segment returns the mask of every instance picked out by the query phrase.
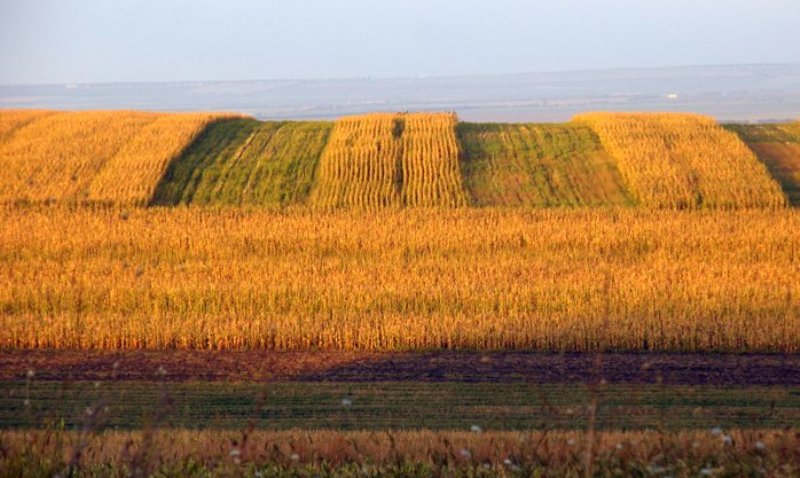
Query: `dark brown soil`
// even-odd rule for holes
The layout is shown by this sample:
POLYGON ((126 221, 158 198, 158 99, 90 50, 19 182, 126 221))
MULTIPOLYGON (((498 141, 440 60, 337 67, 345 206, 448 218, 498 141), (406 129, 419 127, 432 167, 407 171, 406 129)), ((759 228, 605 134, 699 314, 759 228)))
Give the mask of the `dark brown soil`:
POLYGON ((398 353, 329 352, 203 351, 131 351, 125 352, 18 350, 0 350, 0 380, 25 379, 29 371, 33 371, 37 380, 160 380, 178 381, 199 380, 226 381, 306 381, 369 382, 373 381, 474 382, 503 382, 568 383, 604 380, 610 383, 657 383, 695 385, 767 385, 800 386, 800 354, 760 354, 726 355, 641 353, 567 354, 505 352, 488 353, 460 352, 398 353))

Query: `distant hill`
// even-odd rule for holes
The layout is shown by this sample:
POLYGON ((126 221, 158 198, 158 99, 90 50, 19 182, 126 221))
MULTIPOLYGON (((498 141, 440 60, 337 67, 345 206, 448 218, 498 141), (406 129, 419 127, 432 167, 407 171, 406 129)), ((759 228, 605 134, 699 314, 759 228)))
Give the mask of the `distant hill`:
POLYGON ((23 86, 0 86, 0 108, 95 109, 144 109, 156 111, 234 111, 270 120, 333 119, 347 115, 387 111, 455 111, 462 120, 478 122, 563 122, 584 111, 653 111, 694 112, 713 116, 723 121, 772 121, 800 118, 800 65, 734 65, 558 72, 479 76, 378 79, 371 78, 315 80, 300 79, 228 82, 133 83, 23 86))

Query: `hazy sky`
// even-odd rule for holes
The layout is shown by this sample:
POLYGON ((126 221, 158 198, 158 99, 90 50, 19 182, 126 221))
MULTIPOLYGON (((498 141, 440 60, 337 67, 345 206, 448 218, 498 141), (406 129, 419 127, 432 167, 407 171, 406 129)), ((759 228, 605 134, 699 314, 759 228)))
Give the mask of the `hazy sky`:
POLYGON ((0 0, 0 84, 186 80, 228 80, 290 78, 377 77, 482 74, 627 67, 751 63, 800 63, 799 42, 800 0, 264 0, 0 0))

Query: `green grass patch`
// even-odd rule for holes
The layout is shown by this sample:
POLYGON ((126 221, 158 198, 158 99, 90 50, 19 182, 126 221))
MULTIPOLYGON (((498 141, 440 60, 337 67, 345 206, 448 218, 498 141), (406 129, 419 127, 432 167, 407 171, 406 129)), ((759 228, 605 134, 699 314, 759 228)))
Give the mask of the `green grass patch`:
POLYGON ((770 123, 768 124, 729 124, 723 125, 724 128, 739 135, 741 139, 747 143, 774 142, 783 142, 800 143, 800 123, 770 123))
POLYGON ((463 152, 462 171, 467 189, 475 206, 582 207, 615 206, 631 206, 634 201, 618 171, 615 160, 603 148, 596 134, 588 126, 577 124, 495 124, 459 123, 457 133, 463 152))
POLYGON ((297 428, 310 429, 374 430, 389 429, 434 429, 469 430, 474 424, 486 430, 585 429, 592 419, 589 405, 597 399, 596 426, 601 429, 675 429, 727 427, 732 428, 770 428, 800 425, 800 389, 789 387, 704 387, 645 385, 608 385, 593 392, 581 384, 375 382, 371 383, 330 383, 289 382, 268 384, 209 382, 0 382, 0 428, 32 428, 60 422, 69 428, 80 426, 89 419, 105 428, 137 429, 148 424, 185 428, 242 429, 252 423, 256 428, 278 430, 297 428))
POLYGON ((202 136, 179 158, 172 163, 156 191, 153 203, 157 205, 176 205, 180 204, 282 206, 304 203, 313 184, 318 161, 332 127, 330 122, 262 122, 245 118, 222 121, 209 126, 202 136))
POLYGON ((791 205, 795 207, 800 207, 800 123, 768 124, 732 124, 724 125, 725 128, 737 134, 767 167, 770 173, 780 184, 787 196, 791 205))

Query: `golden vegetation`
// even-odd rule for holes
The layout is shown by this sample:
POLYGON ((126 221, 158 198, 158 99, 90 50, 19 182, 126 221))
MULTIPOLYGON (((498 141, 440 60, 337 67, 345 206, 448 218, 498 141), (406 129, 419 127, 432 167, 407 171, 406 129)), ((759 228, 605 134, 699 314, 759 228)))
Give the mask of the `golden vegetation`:
POLYGON ((15 201, 86 200, 91 182, 102 168, 124 144, 130 141, 138 131, 156 118, 154 114, 129 112, 69 112, 49 115, 18 130, 0 146, 0 201, 7 202, 15 201))
POLYGON ((454 131, 456 119, 454 114, 393 114, 383 113, 341 118, 336 123, 320 161, 316 185, 311 194, 312 205, 324 207, 354 206, 364 208, 387 206, 458 206, 466 203, 461 181, 458 158, 458 147, 454 131))
POLYGON ((3 123, 26 123, 4 137, 0 145, 0 202, 106 202, 128 204, 142 204, 148 202, 168 162, 183 150, 215 115, 207 114, 163 114, 123 111, 64 112, 60 113, 31 112, 35 117, 26 122, 18 120, 22 112, 0 112, 3 123))
POLYGON ((13 132, 35 120, 54 113, 53 111, 41 110, 10 110, 2 109, 0 112, 0 142, 5 141, 13 132))
POLYGON ((620 171, 642 204, 649 207, 678 209, 693 208, 774 208, 786 205, 786 198, 778 184, 772 179, 764 166, 736 135, 723 129, 712 118, 688 114, 646 114, 591 113, 575 116, 574 121, 587 123, 597 132, 604 146, 618 160, 620 171))
POLYGON ((118 476, 137 470, 141 476, 406 476, 501 477, 524 476, 749 476, 791 477, 800 472, 800 434, 793 428, 770 430, 744 428, 713 433, 709 430, 665 431, 581 431, 559 430, 469 432, 465 431, 382 431, 297 430, 281 431, 247 430, 195 430, 167 429, 136 431, 92 431, 10 430, 0 431, 0 439, 6 451, 0 458, 0 466, 7 476, 33 476, 32 470, 41 471, 36 476, 54 476, 65 470, 76 470, 75 476, 118 476))
POLYGON ((757 350, 800 351, 800 214, 796 210, 676 213, 667 211, 522 211, 488 209, 313 212, 223 211, 188 209, 136 210, 123 214, 113 209, 3 208, 0 214, 0 347, 139 348, 389 350, 439 348, 575 350, 625 349, 753 351, 757 350))
POLYGON ((103 166, 93 180, 89 188, 88 199, 92 201, 143 205, 149 202, 153 196, 157 186, 167 167, 204 129, 212 121, 216 120, 218 115, 202 114, 177 114, 161 115, 154 121, 143 128, 113 156, 103 166))
POLYGON ((459 160, 459 147, 455 134, 457 119, 456 114, 431 114, 413 113, 402 116, 404 123, 402 137, 402 177, 403 183, 402 196, 404 205, 428 207, 439 206, 463 206, 467 204, 462 182, 459 160))
POLYGON ((368 115, 340 118, 335 124, 327 145, 322 154, 317 175, 317 182, 311 193, 312 204, 324 207, 355 206, 365 207, 374 206, 398 206, 400 202, 401 179, 398 173, 398 165, 401 155, 401 145, 395 136, 395 129, 398 122, 396 114, 372 114, 368 115))

